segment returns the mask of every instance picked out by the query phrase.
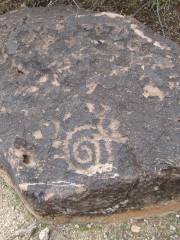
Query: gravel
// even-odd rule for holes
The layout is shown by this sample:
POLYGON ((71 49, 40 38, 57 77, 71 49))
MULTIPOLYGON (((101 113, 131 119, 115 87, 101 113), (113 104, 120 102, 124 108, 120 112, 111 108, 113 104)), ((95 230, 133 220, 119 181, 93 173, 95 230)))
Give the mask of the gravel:
POLYGON ((180 240, 180 211, 163 216, 140 219, 129 219, 129 221, 121 222, 117 224, 77 224, 55 225, 48 224, 40 222, 33 217, 26 209, 21 201, 12 188, 7 185, 1 177, 0 180, 0 240, 39 240, 42 235, 47 235, 45 239, 52 240, 91 240, 162 240, 180 240))

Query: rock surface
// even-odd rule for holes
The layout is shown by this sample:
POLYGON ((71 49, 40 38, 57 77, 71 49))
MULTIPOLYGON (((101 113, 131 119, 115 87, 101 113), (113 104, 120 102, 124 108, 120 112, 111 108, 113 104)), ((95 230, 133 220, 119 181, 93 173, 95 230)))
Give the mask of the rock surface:
POLYGON ((103 214, 125 209, 142 207, 146 204, 172 199, 177 199, 180 194, 180 142, 179 138, 180 110, 179 62, 180 50, 177 45, 156 35, 133 19, 112 13, 95 13, 64 7, 45 9, 25 9, 0 16, 0 168, 10 176, 17 190, 35 211, 42 215, 67 214, 103 214))

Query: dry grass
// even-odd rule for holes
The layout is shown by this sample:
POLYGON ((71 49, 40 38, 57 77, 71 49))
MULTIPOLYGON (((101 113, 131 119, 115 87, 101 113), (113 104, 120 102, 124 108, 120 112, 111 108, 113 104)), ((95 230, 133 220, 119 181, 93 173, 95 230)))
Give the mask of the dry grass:
POLYGON ((23 3, 30 7, 35 6, 35 7, 40 6, 49 6, 57 4, 70 4, 74 5, 78 8, 86 8, 98 11, 112 11, 123 14, 128 15, 132 15, 136 17, 140 21, 151 27, 155 31, 161 34, 170 38, 179 44, 180 44, 179 31, 180 33, 180 0, 0 0, 0 14, 13 9, 20 7, 22 3, 23 3))

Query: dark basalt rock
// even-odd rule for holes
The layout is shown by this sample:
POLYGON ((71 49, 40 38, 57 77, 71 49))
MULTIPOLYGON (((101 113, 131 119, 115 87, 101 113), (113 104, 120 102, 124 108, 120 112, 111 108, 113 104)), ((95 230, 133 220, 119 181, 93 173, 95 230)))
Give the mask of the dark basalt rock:
POLYGON ((103 214, 125 209, 142 207, 146 204, 178 198, 180 193, 180 109, 179 62, 180 50, 177 45, 156 35, 133 19, 110 13, 93 13, 82 10, 78 11, 65 7, 47 9, 25 9, 0 16, 0 168, 8 174, 23 197, 35 211, 41 214, 103 214))

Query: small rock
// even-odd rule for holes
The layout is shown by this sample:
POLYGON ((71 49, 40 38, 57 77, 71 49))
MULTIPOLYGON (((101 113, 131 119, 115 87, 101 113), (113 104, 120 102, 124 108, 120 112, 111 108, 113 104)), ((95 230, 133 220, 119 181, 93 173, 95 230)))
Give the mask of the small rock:
POLYGON ((134 233, 139 233, 141 229, 140 227, 136 225, 132 225, 131 227, 131 231, 134 233))
POLYGON ((174 226, 170 225, 170 229, 171 231, 175 231, 176 229, 174 226))
POLYGON ((49 240, 49 235, 50 231, 48 227, 44 228, 39 234, 39 240, 49 240))

